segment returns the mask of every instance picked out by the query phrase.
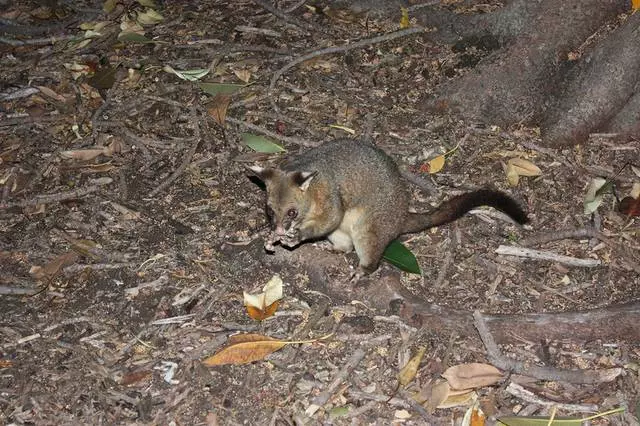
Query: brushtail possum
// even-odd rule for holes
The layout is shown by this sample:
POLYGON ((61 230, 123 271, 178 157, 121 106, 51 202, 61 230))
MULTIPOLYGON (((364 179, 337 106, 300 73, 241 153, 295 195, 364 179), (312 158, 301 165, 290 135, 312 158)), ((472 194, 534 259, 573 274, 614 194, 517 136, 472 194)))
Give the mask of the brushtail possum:
POLYGON ((332 244, 334 249, 347 252, 354 249, 359 259, 358 277, 370 273, 376 269, 388 244, 402 234, 413 233, 454 221, 476 207, 485 205, 493 207, 505 213, 518 223, 523 224, 528 221, 527 215, 515 200, 500 191, 484 189, 463 194, 446 201, 434 210, 426 213, 413 213, 408 210, 410 197, 406 184, 393 160, 382 150, 369 143, 353 140, 335 140, 312 149, 292 159, 278 168, 248 167, 252 172, 265 183, 267 191, 266 211, 272 227, 272 233, 264 245, 267 250, 272 252, 275 242, 291 248, 306 240, 326 237, 332 244))

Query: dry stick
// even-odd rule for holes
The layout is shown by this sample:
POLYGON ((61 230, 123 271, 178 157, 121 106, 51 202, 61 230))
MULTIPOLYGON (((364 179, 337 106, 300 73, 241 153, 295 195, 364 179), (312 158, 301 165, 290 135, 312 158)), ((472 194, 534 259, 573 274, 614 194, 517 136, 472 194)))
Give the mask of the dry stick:
POLYGON ((400 168, 400 173, 404 179, 411 183, 415 185, 427 195, 434 195, 439 193, 436 187, 430 179, 426 179, 405 169, 400 168))
POLYGON ((275 16, 283 20, 301 28, 311 31, 319 31, 325 33, 320 28, 314 25, 301 21, 294 17, 288 15, 283 11, 276 8, 267 2, 262 0, 253 0, 253 2, 269 12, 275 16))
POLYGON ((153 197, 172 183, 184 172, 192 160, 195 153, 200 142, 200 122, 195 120, 196 116, 195 108, 193 109, 191 114, 194 122, 194 132, 193 141, 192 145, 179 167, 163 182, 150 193, 150 197, 153 197))
POLYGON ((529 258, 536 260, 546 260, 558 262, 569 266, 584 267, 598 267, 602 262, 596 259, 581 259, 573 257, 561 255, 550 252, 531 249, 514 246, 509 246, 501 245, 496 249, 495 253, 503 255, 509 255, 529 258))
POLYGON ((273 94, 276 83, 282 75, 292 68, 301 63, 319 56, 336 53, 341 53, 370 45, 392 40, 414 34, 429 31, 429 29, 419 27, 415 27, 386 34, 367 39, 364 39, 354 43, 341 46, 337 46, 321 49, 299 57, 290 62, 275 72, 271 79, 268 91, 271 103, 275 111, 279 113, 279 109, 276 104, 273 94))
POLYGON ((593 413, 598 411, 598 406, 594 404, 567 404, 544 400, 539 397, 532 392, 515 383, 511 382, 506 388, 506 392, 520 399, 533 404, 551 407, 557 407, 557 408, 573 412, 580 412, 593 413))
POLYGON ((614 368, 602 370, 566 370, 549 367, 542 367, 534 365, 526 365, 522 362, 504 357, 500 351, 488 328, 486 321, 479 311, 475 311, 473 315, 474 319, 474 324, 487 351, 489 361, 498 368, 507 371, 535 378, 539 380, 562 381, 571 383, 588 384, 592 384, 612 381, 622 373, 622 368, 614 368))
POLYGON ((24 295, 31 296, 36 294, 41 291, 39 288, 22 288, 0 285, 0 295, 24 295))
POLYGON ((362 349, 357 349, 351 356, 349 359, 326 389, 320 394, 314 398, 310 405, 305 412, 306 415, 313 416, 317 411, 319 409, 326 404, 336 390, 340 385, 351 373, 364 358, 367 353, 362 349))
POLYGON ((240 120, 235 119, 231 117, 226 117, 226 121, 228 121, 232 123, 263 134, 269 137, 291 144, 295 144, 307 147, 314 147, 319 145, 319 143, 312 142, 301 138, 297 138, 284 136, 268 130, 256 125, 240 120))
POLYGON ((528 246, 544 244, 549 242, 566 239, 598 238, 598 232, 592 228, 582 228, 578 229, 555 231, 534 236, 519 241, 519 244, 523 246, 528 246))
POLYGON ((41 38, 26 40, 22 40, 12 39, 4 37, 0 37, 0 43, 7 44, 13 47, 26 46, 33 46, 53 44, 60 41, 64 41, 76 39, 80 40, 84 37, 75 35, 63 35, 61 36, 54 36, 45 38, 41 38))
POLYGON ((63 201, 80 198, 91 193, 96 192, 100 189, 101 186, 108 184, 112 182, 112 178, 103 178, 94 185, 72 191, 52 194, 41 195, 29 200, 0 204, 0 209, 7 209, 17 207, 35 206, 39 204, 44 204, 63 201))

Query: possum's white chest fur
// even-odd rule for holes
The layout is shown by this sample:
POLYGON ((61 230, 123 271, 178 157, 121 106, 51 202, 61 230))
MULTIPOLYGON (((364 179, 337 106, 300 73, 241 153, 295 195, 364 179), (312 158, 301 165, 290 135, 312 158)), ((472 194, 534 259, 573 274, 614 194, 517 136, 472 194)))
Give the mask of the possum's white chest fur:
POLYGON ((351 209, 346 211, 343 217, 342 221, 337 229, 327 236, 328 240, 332 243, 334 249, 339 251, 348 252, 353 251, 353 239, 354 229, 356 229, 361 222, 363 216, 363 212, 361 208, 351 209))

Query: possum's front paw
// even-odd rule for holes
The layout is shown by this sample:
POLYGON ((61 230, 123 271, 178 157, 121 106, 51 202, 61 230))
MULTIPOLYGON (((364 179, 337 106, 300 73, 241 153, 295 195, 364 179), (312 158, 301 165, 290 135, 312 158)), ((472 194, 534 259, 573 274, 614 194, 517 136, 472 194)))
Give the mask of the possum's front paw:
POLYGON ((280 239, 280 240, 281 245, 291 248, 292 248, 300 244, 300 240, 298 236, 292 236, 286 235, 280 239))
POLYGON ((275 250, 275 244, 280 241, 280 238, 274 233, 273 233, 269 235, 265 241, 264 246, 265 250, 269 252, 274 252, 275 250))

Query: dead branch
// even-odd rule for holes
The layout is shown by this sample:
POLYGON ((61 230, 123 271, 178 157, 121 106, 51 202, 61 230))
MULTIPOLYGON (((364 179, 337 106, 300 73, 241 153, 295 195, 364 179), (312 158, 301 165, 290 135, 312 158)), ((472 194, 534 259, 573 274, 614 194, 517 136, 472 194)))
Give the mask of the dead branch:
POLYGON ((429 29, 419 27, 415 27, 382 35, 341 46, 336 46, 318 50, 299 57, 288 63, 277 71, 272 76, 268 90, 268 93, 271 94, 270 101, 275 111, 280 112, 273 95, 276 82, 290 69, 301 63, 319 56, 337 53, 343 53, 355 49, 383 42, 394 40, 403 37, 429 31, 429 29))
POLYGON ((227 116, 226 121, 246 128, 250 130, 258 132, 267 136, 286 143, 290 144, 294 144, 307 147, 314 147, 319 145, 321 143, 312 142, 301 138, 284 136, 263 128, 259 126, 240 120, 235 119, 227 116))
POLYGON ((485 318, 481 315, 479 311, 475 311, 473 315, 475 322, 475 326, 486 348, 489 361, 498 368, 515 373, 529 376, 541 380, 565 381, 571 383, 596 383, 609 382, 613 380, 622 373, 622 368, 617 368, 602 370, 570 370, 558 369, 551 367, 542 367, 534 365, 526 365, 522 362, 507 358, 502 354, 488 328, 485 318))
POLYGON ((25 207, 64 201, 81 198, 91 193, 97 192, 102 186, 112 183, 112 178, 103 178, 97 179, 93 182, 96 184, 90 186, 72 191, 60 193, 41 195, 37 196, 33 199, 9 203, 0 204, 0 209, 8 209, 18 207, 25 207))
POLYGON ((353 371, 364 358, 367 353, 362 349, 356 349, 348 360, 343 366, 334 379, 324 391, 314 398, 305 412, 308 416, 313 416, 321 407, 325 405, 339 386, 353 371))
POLYGON ((162 191, 172 183, 179 177, 181 176, 191 162, 200 142, 200 123, 197 119, 197 114, 195 108, 192 108, 192 121, 194 129, 194 133, 192 145, 178 168, 163 182, 150 192, 149 196, 153 197, 162 191))
POLYGON ((530 249, 514 246, 509 246, 501 245, 494 251, 498 254, 524 257, 536 260, 547 260, 561 263, 569 266, 584 267, 596 267, 601 265, 601 261, 596 259, 581 259, 557 254, 550 252, 530 249))

